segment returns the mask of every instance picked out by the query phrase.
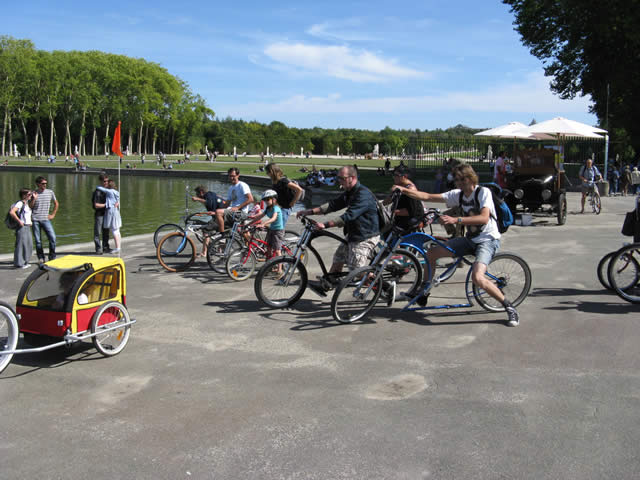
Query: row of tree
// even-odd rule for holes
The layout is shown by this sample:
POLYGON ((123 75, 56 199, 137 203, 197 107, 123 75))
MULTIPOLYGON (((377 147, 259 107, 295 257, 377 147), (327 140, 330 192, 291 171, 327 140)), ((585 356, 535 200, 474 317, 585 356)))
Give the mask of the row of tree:
POLYGON ((185 83, 157 64, 140 59, 94 51, 56 51, 50 52, 36 49, 31 41, 0 36, 0 108, 3 116, 1 154, 13 153, 13 144, 24 155, 40 152, 56 153, 61 151, 67 154, 75 153, 96 155, 108 152, 110 137, 116 121, 122 120, 124 148, 139 152, 160 149, 166 151, 183 150, 194 137, 201 137, 206 122, 212 120, 214 113, 199 96, 193 94, 185 83))
POLYGON ((36 49, 31 41, 0 36, 0 110, 3 116, 0 155, 12 155, 15 146, 21 155, 58 154, 102 155, 109 152, 112 131, 117 121, 122 121, 123 150, 154 155, 159 151, 170 153, 217 151, 227 153, 235 150, 256 154, 263 152, 309 152, 315 154, 370 154, 377 144, 380 154, 400 154, 413 144, 410 138, 427 134, 444 138, 470 136, 477 131, 460 125, 449 129, 429 132, 385 129, 381 131, 349 129, 293 129, 276 120, 267 125, 254 121, 215 118, 214 113, 200 96, 193 94, 186 83, 157 64, 140 59, 94 51, 45 51, 36 49))

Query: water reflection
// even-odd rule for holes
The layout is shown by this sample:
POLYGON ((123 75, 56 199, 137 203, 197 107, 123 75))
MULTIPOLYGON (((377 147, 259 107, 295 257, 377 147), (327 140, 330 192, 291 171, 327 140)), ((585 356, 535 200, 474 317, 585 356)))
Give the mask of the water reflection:
MULTIPOLYGON (((121 231, 124 236, 153 232, 159 224, 169 222, 177 222, 185 212, 185 194, 188 190, 189 197, 195 194, 194 190, 197 185, 205 185, 207 189, 225 197, 229 184, 213 180, 197 178, 184 178, 133 176, 121 176, 119 187, 121 195, 121 212, 123 223, 121 231)), ((98 183, 98 174, 53 173, 44 175, 47 179, 49 188, 53 189, 60 204, 59 212, 53 222, 58 245, 93 241, 93 209, 91 203, 92 193, 98 183)), ((18 192, 21 187, 35 189, 34 180, 38 172, 15 172, 1 171, 0 176, 0 204, 6 213, 12 204, 18 200, 18 192)), ((13 251, 15 240, 14 232, 2 226, 0 230, 0 253, 9 253, 13 251)), ((204 210, 202 204, 188 200, 188 207, 191 212, 204 210)), ((258 199, 264 189, 252 186, 252 192, 258 199)), ((118 182, 117 175, 113 179, 118 182)))

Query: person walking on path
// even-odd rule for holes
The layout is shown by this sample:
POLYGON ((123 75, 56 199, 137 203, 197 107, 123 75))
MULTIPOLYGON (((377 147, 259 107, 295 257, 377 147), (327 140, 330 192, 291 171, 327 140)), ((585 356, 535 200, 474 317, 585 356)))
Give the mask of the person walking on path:
MULTIPOLYGON (((104 220, 106 209, 106 194, 98 189, 96 187, 92 197, 92 203, 94 210, 94 238, 95 250, 97 254, 108 253, 111 251, 108 244, 109 238, 109 228, 105 225, 104 220)), ((101 174, 99 178, 101 186, 107 187, 109 180, 107 174, 101 174)))
POLYGON ((277 203, 282 211, 282 221, 285 226, 292 209, 302 196, 304 190, 297 183, 290 180, 285 176, 281 168, 276 163, 271 163, 266 166, 266 171, 272 182, 272 189, 277 192, 277 203))
POLYGON ((640 193, 640 172, 638 169, 638 167, 634 166, 632 171, 631 172, 632 194, 636 194, 640 193))
MULTIPOLYGON (((516 309, 504 296, 501 290, 485 275, 487 267, 500 247, 500 235, 496 220, 497 216, 491 193, 488 188, 478 186, 478 176, 471 166, 462 164, 453 169, 454 179, 457 188, 441 194, 431 194, 395 185, 393 188, 412 198, 424 201, 443 202, 452 207, 461 203, 463 212, 460 218, 441 214, 440 222, 444 224, 458 224, 465 225, 467 232, 465 237, 456 237, 447 241, 446 245, 460 255, 474 254, 475 258, 472 268, 472 282, 502 304, 507 314, 507 326, 519 326, 519 315, 516 309)), ((425 265, 425 277, 430 282, 435 271, 435 265, 438 258, 454 256, 451 250, 438 246, 429 250, 427 254, 429 265, 425 265)), ((416 301, 422 306, 426 305, 428 296, 423 295, 416 301)))
POLYGON ((120 195, 114 180, 108 180, 107 188, 98 185, 97 189, 106 194, 106 208, 103 222, 103 226, 107 227, 111 230, 116 248, 110 251, 112 253, 120 253, 121 240, 120 229, 122 225, 121 217, 119 209, 119 205, 120 195))
POLYGON ((31 257, 33 248, 33 243, 31 234, 32 216, 32 208, 35 202, 34 193, 26 188, 19 190, 19 201, 12 205, 10 211, 10 215, 18 222, 19 226, 16 230, 16 238, 13 263, 15 267, 25 269, 29 267, 29 261, 31 257))
POLYGON ((621 172, 621 188, 623 196, 626 196, 632 184, 632 180, 631 171, 629 165, 626 165, 621 172))
POLYGON ((45 257, 42 242, 42 230, 44 230, 48 238, 49 244, 49 252, 48 259, 52 260, 56 258, 56 236, 51 222, 55 217, 59 208, 59 204, 53 191, 47 188, 48 182, 45 177, 40 176, 35 179, 37 189, 34 195, 35 201, 32 211, 32 228, 36 246, 36 251, 39 262, 44 263, 45 257), (53 211, 49 214, 52 201, 53 203, 53 211))

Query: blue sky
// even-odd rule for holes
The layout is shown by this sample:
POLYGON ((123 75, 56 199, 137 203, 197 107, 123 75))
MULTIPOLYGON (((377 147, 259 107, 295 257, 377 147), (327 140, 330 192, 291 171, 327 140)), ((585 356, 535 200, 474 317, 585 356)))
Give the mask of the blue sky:
POLYGON ((494 127, 514 120, 528 124, 533 117, 539 122, 559 115, 595 126, 597 119, 588 113, 589 97, 565 101, 552 94, 540 61, 527 52, 514 29, 508 7, 497 0, 359 2, 345 1, 299 2, 133 1, 92 2, 69 0, 30 0, 3 5, 0 34, 31 39, 39 50, 97 50, 153 60, 189 84, 193 92, 202 95, 218 116, 268 123, 275 120, 297 127, 354 128, 378 130, 383 128, 436 129, 462 124, 477 128, 494 127))

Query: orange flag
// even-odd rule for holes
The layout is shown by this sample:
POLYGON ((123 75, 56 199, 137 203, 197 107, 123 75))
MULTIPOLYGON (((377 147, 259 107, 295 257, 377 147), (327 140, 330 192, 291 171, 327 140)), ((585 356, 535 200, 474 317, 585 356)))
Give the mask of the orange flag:
POLYGON ((115 131, 114 134, 111 150, 115 154, 122 158, 121 145, 120 147, 121 139, 121 122, 119 121, 115 131))

